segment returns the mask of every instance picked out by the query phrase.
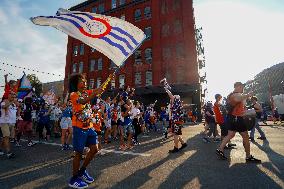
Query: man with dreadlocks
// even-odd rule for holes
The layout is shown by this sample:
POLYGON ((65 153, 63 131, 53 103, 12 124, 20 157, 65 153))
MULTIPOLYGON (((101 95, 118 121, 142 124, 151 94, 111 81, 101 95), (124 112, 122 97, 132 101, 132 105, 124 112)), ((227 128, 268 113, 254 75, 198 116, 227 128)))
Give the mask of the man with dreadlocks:
POLYGON ((182 115, 182 105, 181 100, 179 95, 173 95, 169 89, 167 88, 169 87, 164 87, 167 93, 170 98, 170 106, 172 117, 172 131, 174 135, 174 148, 171 150, 169 150, 169 153, 175 153, 181 150, 187 146, 182 137, 182 126, 183 122, 182 115), (181 143, 181 147, 179 149, 178 146, 179 141, 181 143))
POLYGON ((90 176, 86 170, 86 168, 98 150, 98 137, 92 123, 93 113, 91 106, 91 102, 97 95, 102 93, 104 86, 96 89, 91 90, 87 90, 87 81, 84 74, 77 74, 70 77, 69 82, 70 99, 72 103, 72 110, 73 114, 72 118, 73 134, 73 147, 75 152, 75 156, 73 160, 73 176, 69 182, 69 186, 73 188, 84 188, 88 187, 88 183, 94 182, 94 179, 90 176), (80 162, 83 151, 85 146, 89 147, 90 149, 83 163, 80 169, 80 162))

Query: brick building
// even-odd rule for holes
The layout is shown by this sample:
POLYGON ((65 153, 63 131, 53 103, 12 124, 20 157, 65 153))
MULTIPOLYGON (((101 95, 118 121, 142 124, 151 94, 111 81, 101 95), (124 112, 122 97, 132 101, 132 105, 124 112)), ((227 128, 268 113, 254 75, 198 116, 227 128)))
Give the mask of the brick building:
MULTIPOLYGON (((147 104, 157 99, 159 104, 164 104, 169 100, 163 88, 160 84, 160 80, 165 77, 172 86, 173 93, 180 94, 183 99, 186 103, 192 103, 197 104, 200 108, 201 96, 201 89, 196 49, 195 30, 195 24, 193 12, 193 4, 192 0, 88 0, 69 9, 71 10, 93 12, 103 14, 120 18, 132 23, 144 31, 147 37, 142 46, 127 60, 126 64, 117 75, 115 81, 112 81, 111 87, 116 90, 126 85, 136 88, 136 98, 147 104)), ((107 57, 76 39, 69 37, 68 39, 66 63, 65 74, 65 86, 68 86, 68 78, 71 73, 82 72, 87 74, 90 89, 91 88, 98 86, 105 80, 115 67, 107 57)), ((109 90, 107 94, 115 94, 114 90, 109 90)))

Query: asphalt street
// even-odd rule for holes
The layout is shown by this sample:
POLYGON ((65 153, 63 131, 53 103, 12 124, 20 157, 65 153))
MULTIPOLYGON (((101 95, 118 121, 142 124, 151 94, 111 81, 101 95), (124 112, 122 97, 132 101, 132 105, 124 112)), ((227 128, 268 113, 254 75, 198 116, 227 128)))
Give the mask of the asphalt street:
MULTIPOLYGON (((226 150, 226 155, 230 157, 228 161, 218 159, 215 154, 215 150, 219 144, 214 142, 208 143, 203 142, 201 132, 203 128, 202 124, 194 126, 187 124, 183 130, 183 135, 188 145, 184 150, 175 154, 169 154, 168 150, 173 148, 172 138, 163 141, 161 133, 150 133, 149 136, 140 136, 141 145, 124 152, 119 150, 117 142, 105 145, 104 148, 105 155, 96 156, 89 166, 88 171, 95 178, 95 182, 88 187, 90 188, 133 189, 150 189, 157 188, 161 189, 184 188, 254 188, 260 189, 271 188, 284 188, 284 126, 278 125, 262 126, 265 131, 268 141, 257 140, 251 144, 251 151, 254 156, 262 160, 262 164, 247 164, 245 161, 245 154, 240 135, 236 135, 232 142, 237 144, 236 149, 226 150)), ((72 151, 62 151, 57 140, 52 144, 38 144, 32 147, 27 147, 27 143, 23 141, 23 147, 12 147, 17 156, 13 159, 8 159, 4 156, 0 157, 0 177, 1 189, 26 189, 69 188, 67 184, 72 172, 72 151)), ((256 138, 259 134, 256 130, 256 138)))

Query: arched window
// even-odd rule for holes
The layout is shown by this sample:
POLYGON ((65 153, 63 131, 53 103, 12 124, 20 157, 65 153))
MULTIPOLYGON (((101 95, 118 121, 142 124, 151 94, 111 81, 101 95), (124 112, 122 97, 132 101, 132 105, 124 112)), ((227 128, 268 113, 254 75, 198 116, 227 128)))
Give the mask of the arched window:
POLYGON ((77 63, 74 63, 72 68, 72 72, 75 73, 77 72, 77 63))
POLYGON ((135 21, 140 21, 142 17, 142 14, 140 9, 136 9, 135 12, 135 16, 134 14, 135 18, 135 21))
POLYGON ((146 50, 145 48, 145 55, 146 63, 150 63, 148 64, 152 63, 152 49, 151 48, 147 48, 146 50))
POLYGON ((144 11, 144 15, 146 19, 152 18, 151 17, 151 9, 148 5, 148 7, 145 7, 144 11))
POLYGON ((81 63, 80 61, 79 68, 79 73, 83 73, 83 66, 84 66, 82 61, 81 63))

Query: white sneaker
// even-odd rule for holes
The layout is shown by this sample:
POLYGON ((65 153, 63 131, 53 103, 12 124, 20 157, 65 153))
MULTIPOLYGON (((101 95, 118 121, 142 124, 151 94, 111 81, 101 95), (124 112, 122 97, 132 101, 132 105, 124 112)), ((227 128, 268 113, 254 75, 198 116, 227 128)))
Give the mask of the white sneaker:
POLYGON ((28 143, 28 147, 31 147, 35 145, 35 143, 31 141, 31 142, 28 143))
POLYGON ((18 142, 17 141, 15 146, 17 147, 21 147, 22 145, 18 142))
POLYGON ((1 149, 0 153, 0 157, 1 156, 5 154, 1 149))

